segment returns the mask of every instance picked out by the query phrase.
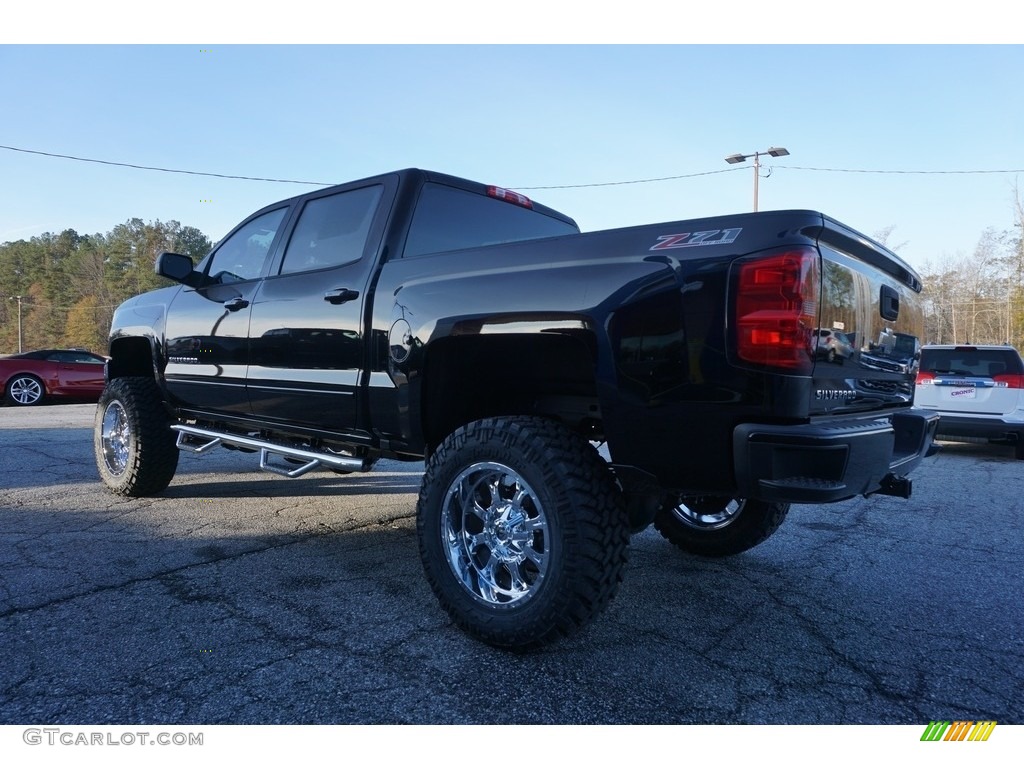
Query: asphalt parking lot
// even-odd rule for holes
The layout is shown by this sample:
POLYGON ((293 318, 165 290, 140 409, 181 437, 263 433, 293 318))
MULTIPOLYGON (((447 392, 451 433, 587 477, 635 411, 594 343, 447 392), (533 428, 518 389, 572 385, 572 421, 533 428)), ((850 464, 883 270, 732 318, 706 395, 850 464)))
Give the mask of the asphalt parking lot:
POLYGON ((923 724, 939 719, 1024 723, 1024 603, 1021 598, 1023 464, 1005 447, 949 444, 917 469, 912 500, 878 497, 825 506, 796 506, 776 536, 745 555, 715 561, 682 555, 651 529, 635 537, 625 581, 611 608, 583 633, 535 654, 513 655, 482 646, 453 627, 436 603, 422 574, 415 537, 414 506, 422 465, 382 462, 373 474, 342 476, 316 472, 295 481, 260 472, 253 457, 221 450, 204 457, 183 455, 176 478, 161 498, 132 500, 111 496, 97 479, 91 447, 92 404, 0 409, 0 723, 184 723, 493 724, 518 723, 722 723, 923 724))

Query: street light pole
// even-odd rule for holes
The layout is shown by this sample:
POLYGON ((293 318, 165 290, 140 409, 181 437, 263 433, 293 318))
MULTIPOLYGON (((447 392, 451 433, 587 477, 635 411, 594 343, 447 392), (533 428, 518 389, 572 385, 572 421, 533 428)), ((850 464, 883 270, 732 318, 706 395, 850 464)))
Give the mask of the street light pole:
POLYGON ((767 154, 773 157, 778 157, 785 156, 790 154, 787 149, 780 147, 771 147, 767 150, 763 151, 758 151, 748 154, 735 154, 725 157, 726 163, 733 164, 743 162, 753 157, 754 187, 753 211, 758 211, 759 183, 759 172, 761 165, 759 160, 760 156, 767 154))
POLYGON ((18 302, 18 352, 22 353, 22 304, 23 296, 18 295, 10 297, 9 298, 18 302))
POLYGON ((754 175, 754 190, 753 211, 758 212, 759 184, 759 174, 760 164, 759 159, 760 153, 755 152, 754 155, 753 171, 754 175))

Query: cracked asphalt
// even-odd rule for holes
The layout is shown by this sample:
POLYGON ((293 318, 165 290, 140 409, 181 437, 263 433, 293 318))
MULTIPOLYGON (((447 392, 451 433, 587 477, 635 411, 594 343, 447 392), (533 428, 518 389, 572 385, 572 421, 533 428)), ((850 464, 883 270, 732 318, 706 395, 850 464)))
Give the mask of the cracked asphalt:
POLYGON ((581 633, 535 654, 514 655, 484 647, 455 629, 436 603, 422 574, 415 535, 414 507, 422 465, 381 462, 374 473, 343 476, 317 472, 294 481, 261 472, 252 456, 223 450, 201 457, 184 454, 175 480, 160 498, 133 500, 111 496, 98 481, 91 447, 92 404, 0 409, 0 724, 534 723, 923 724, 939 719, 1024 723, 1024 629, 1021 465, 1006 447, 948 444, 915 472, 912 500, 878 497, 825 506, 795 505, 780 530, 762 546, 732 559, 710 560, 684 555, 650 529, 634 537, 626 579, 608 611, 581 633))

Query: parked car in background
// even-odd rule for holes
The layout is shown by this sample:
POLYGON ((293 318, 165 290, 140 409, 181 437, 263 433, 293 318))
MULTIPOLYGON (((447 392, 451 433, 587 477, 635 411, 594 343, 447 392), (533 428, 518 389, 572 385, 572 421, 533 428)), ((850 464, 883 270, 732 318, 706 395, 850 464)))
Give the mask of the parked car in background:
POLYGON ((837 360, 841 361, 851 358, 855 351, 854 346, 850 339, 844 332, 834 329, 823 329, 816 330, 815 341, 815 351, 818 358, 833 362, 837 360))
POLYGON ((17 406, 37 405, 48 399, 85 400, 97 401, 103 389, 105 357, 84 350, 70 349, 45 349, 0 357, 0 385, 7 403, 17 406))
POLYGON ((979 345, 930 345, 922 348, 915 390, 915 406, 939 411, 938 437, 959 440, 985 439, 989 441, 1014 445, 1016 459, 1024 459, 1024 363, 1018 351, 1011 346, 979 345))

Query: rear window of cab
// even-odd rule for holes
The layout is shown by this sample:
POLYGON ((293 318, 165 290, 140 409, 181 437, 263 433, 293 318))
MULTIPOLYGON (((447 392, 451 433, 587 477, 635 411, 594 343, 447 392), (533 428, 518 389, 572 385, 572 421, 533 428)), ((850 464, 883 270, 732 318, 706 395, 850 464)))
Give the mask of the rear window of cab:
POLYGON ((410 229, 404 253, 404 257, 577 233, 579 228, 539 211, 502 200, 441 184, 431 182, 423 186, 410 229))

